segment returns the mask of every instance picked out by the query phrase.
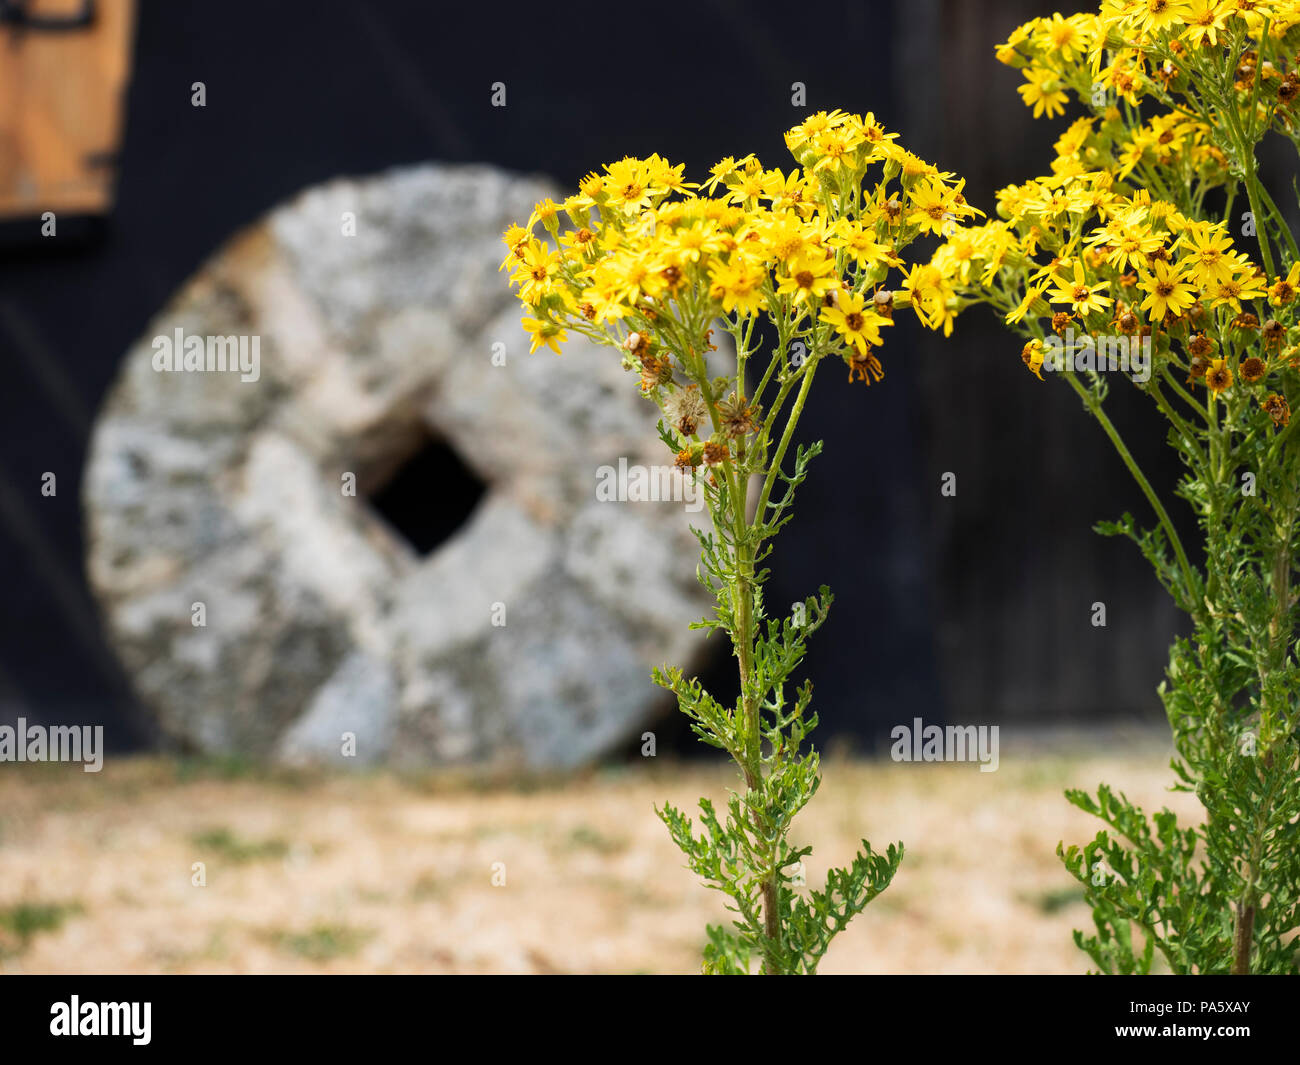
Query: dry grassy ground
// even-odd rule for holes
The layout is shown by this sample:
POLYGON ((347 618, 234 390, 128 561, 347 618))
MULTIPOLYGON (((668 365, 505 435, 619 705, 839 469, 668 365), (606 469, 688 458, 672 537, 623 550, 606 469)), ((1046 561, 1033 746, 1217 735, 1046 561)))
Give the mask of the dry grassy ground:
MULTIPOLYGON (((440 776, 404 779, 387 774, 260 773, 239 766, 111 759, 97 776, 69 766, 0 765, 0 967, 13 973, 280 972, 697 972, 703 925, 725 917, 719 894, 705 890, 685 868, 651 806, 666 799, 692 811, 700 794, 723 798, 731 776, 723 769, 663 764, 526 783, 440 776), (192 886, 194 862, 206 863, 206 887, 192 886), (494 863, 504 863, 505 886, 492 885, 494 863)), ((808 881, 819 884, 828 862, 845 862, 861 835, 879 848, 902 838, 908 853, 893 885, 833 946, 821 970, 827 973, 1079 973, 1088 965, 1069 937, 1089 916, 1054 852, 1058 840, 1086 842, 1098 826, 1060 798, 1064 786, 1094 787, 1103 778, 1149 809, 1165 805, 1190 816, 1198 805, 1186 795, 1169 793, 1168 751, 1145 733, 1064 744, 1011 750, 1005 737, 1000 771, 983 775, 972 765, 923 765, 827 760, 824 787, 796 825, 803 840, 814 846, 808 881)))

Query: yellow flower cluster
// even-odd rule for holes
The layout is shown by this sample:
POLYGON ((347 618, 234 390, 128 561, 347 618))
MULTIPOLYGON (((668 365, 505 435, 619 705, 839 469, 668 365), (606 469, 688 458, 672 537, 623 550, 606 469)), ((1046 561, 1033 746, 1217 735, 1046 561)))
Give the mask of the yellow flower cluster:
POLYGON ((910 274, 897 296, 885 285, 891 271, 904 267, 899 252, 919 234, 952 232, 978 212, 964 200, 961 183, 901 148, 870 114, 857 117, 837 110, 813 115, 784 136, 797 167, 766 169, 754 155, 720 160, 701 185, 684 181, 683 170, 659 157, 624 158, 588 175, 562 204, 543 201, 525 226, 512 226, 504 235, 511 278, 528 313, 523 325, 533 336, 532 351, 545 344, 557 352, 571 331, 625 349, 628 368, 641 372, 644 391, 655 395, 700 378, 711 327, 720 319, 743 347, 742 328, 760 315, 774 323, 784 350, 800 339, 811 354, 841 356, 854 376, 869 383, 883 373, 873 351, 896 306, 905 306, 916 291, 916 313, 927 321, 943 312, 934 281, 918 287, 910 274))
MULTIPOLYGON (((1092 113, 1076 119, 1057 140, 1051 175, 999 191, 996 220, 952 235, 931 259, 933 274, 946 278, 951 312, 972 302, 991 303, 1030 340, 1021 354, 1029 369, 1042 378, 1044 340, 1050 333, 1149 339, 1158 367, 1174 368, 1219 395, 1239 381, 1262 389, 1300 368, 1296 345, 1300 264, 1292 237, 1253 174, 1253 145, 1270 128, 1294 139, 1295 94, 1284 87, 1300 82, 1284 57, 1300 43, 1300 2, 1106 0, 1099 13, 1037 19, 1019 28, 999 50, 999 59, 1024 69, 1023 97, 1037 115, 1063 112, 1069 87, 1092 113), (1264 245, 1266 269, 1235 245, 1228 224, 1240 219, 1249 238, 1257 226, 1282 254, 1275 267, 1264 245), (1249 214, 1234 211, 1234 197, 1247 185, 1249 214), (1170 109, 1145 119, 1141 107, 1152 105, 1170 109)), ((928 324, 951 319, 936 310, 928 324)))
MULTIPOLYGON (((1300 90, 1296 51, 1300 43, 1300 0, 1105 0, 1098 13, 1035 19, 1019 27, 996 52, 1001 62, 1020 69, 1025 80, 1018 90, 1035 117, 1063 115, 1071 93, 1096 114, 1088 150, 1098 156, 1076 161, 1094 169, 1112 157, 1118 160, 1125 176, 1136 168, 1160 167, 1225 182, 1231 137, 1273 127, 1295 138, 1300 90), (1134 121, 1134 110, 1147 103, 1164 109, 1146 122, 1134 121), (1206 121, 1212 112, 1222 123, 1206 121)), ((1077 153, 1062 151, 1065 166, 1077 153)))

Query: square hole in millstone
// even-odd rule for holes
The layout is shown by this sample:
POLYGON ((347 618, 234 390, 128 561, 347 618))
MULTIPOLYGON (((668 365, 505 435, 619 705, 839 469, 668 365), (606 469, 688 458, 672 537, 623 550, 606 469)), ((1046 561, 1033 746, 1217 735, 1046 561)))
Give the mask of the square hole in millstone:
POLYGON ((467 467, 454 449, 445 440, 423 432, 405 459, 378 485, 365 493, 372 508, 421 555, 427 555, 452 536, 470 517, 486 490, 485 484, 467 467))

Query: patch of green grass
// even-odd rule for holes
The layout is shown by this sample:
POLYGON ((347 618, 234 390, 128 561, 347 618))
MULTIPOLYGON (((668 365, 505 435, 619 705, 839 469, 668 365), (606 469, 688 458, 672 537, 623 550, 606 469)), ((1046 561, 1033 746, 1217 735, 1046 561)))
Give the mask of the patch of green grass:
POLYGON ((211 756, 191 756, 178 758, 175 763, 175 776, 178 783, 186 783, 197 780, 207 779, 230 780, 242 780, 256 775, 257 766, 252 760, 240 755, 213 755, 211 756))
POLYGON ((576 827, 569 833, 566 842, 569 847, 590 849, 602 854, 613 854, 626 850, 628 843, 626 839, 615 837, 607 836, 590 826, 584 824, 576 827))
POLYGON ((1076 768, 1072 760, 1050 755, 1046 755, 1013 766, 1016 787, 1029 791, 1043 789, 1054 792, 1067 787, 1076 768))
POLYGON ((442 768, 431 770, 393 770, 392 774, 406 789, 423 794, 439 795, 450 794, 498 794, 503 793, 526 795, 556 792, 592 779, 595 770, 534 770, 511 765, 500 767, 442 768))
POLYGON ((1054 914, 1076 903, 1081 904, 1085 902, 1083 891, 1080 887, 1075 886, 1049 890, 1041 893, 1033 898, 1032 902, 1040 912, 1046 915, 1054 914))
POLYGON ((176 784, 186 784, 212 780, 226 782, 248 782, 253 784, 282 786, 292 790, 302 790, 322 781, 326 775, 315 769, 268 765, 239 754, 222 755, 195 755, 178 758, 172 763, 171 770, 176 784))
POLYGON ((428 901, 445 897, 448 892, 447 885, 427 872, 420 875, 411 888, 409 894, 411 901, 428 901))
POLYGON ((268 933, 269 940, 281 951, 314 962, 322 962, 354 954, 374 935, 370 931, 340 924, 318 923, 305 932, 291 932, 279 930, 268 933))
POLYGON ((215 852, 227 861, 238 864, 267 859, 282 858, 289 853, 289 844, 281 839, 252 840, 242 839, 227 827, 219 826, 195 834, 190 838, 193 845, 206 852, 215 852))
POLYGON ((58 931, 69 917, 76 916, 84 911, 80 902, 43 902, 26 900, 0 909, 0 957, 25 951, 34 937, 41 933, 58 931))

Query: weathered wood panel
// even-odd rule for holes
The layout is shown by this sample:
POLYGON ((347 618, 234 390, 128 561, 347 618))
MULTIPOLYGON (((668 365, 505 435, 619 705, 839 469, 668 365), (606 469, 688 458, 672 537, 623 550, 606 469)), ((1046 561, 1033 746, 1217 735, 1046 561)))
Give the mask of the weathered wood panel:
POLYGON ((0 219, 46 211, 98 214, 106 211, 112 200, 113 161, 120 145, 125 87, 129 71, 135 0, 100 0, 90 6, 91 18, 85 27, 75 25, 84 6, 81 0, 29 0, 14 17, 36 23, 0 21, 0 219), (67 27, 45 29, 43 22, 67 27))
MULTIPOLYGON (((957 719, 1050 720, 1121 716, 1160 717, 1155 689, 1180 617, 1129 542, 1106 540, 1090 530, 1094 522, 1131 510, 1144 524, 1152 518, 1144 500, 1100 430, 1061 382, 1040 382, 1026 372, 1018 356, 1021 342, 988 313, 978 309, 961 320, 951 341, 928 334, 917 343, 926 474, 933 486, 930 545, 936 601, 936 636, 950 715, 957 719), (950 500, 938 496, 943 471, 958 473, 958 495, 950 500), (1092 625, 1093 603, 1106 604, 1106 627, 1092 625)), ((992 50, 1020 23, 1035 16, 1087 8, 1035 0, 911 0, 900 4, 900 95, 907 116, 902 124, 922 154, 968 178, 968 199, 990 211, 997 188, 1047 172, 1061 121, 1033 120, 1016 93, 1019 73, 996 62, 992 50)), ((1178 467, 1163 445, 1164 425, 1134 388, 1118 378, 1112 383, 1113 416, 1133 451, 1160 484, 1172 485, 1178 467)))

